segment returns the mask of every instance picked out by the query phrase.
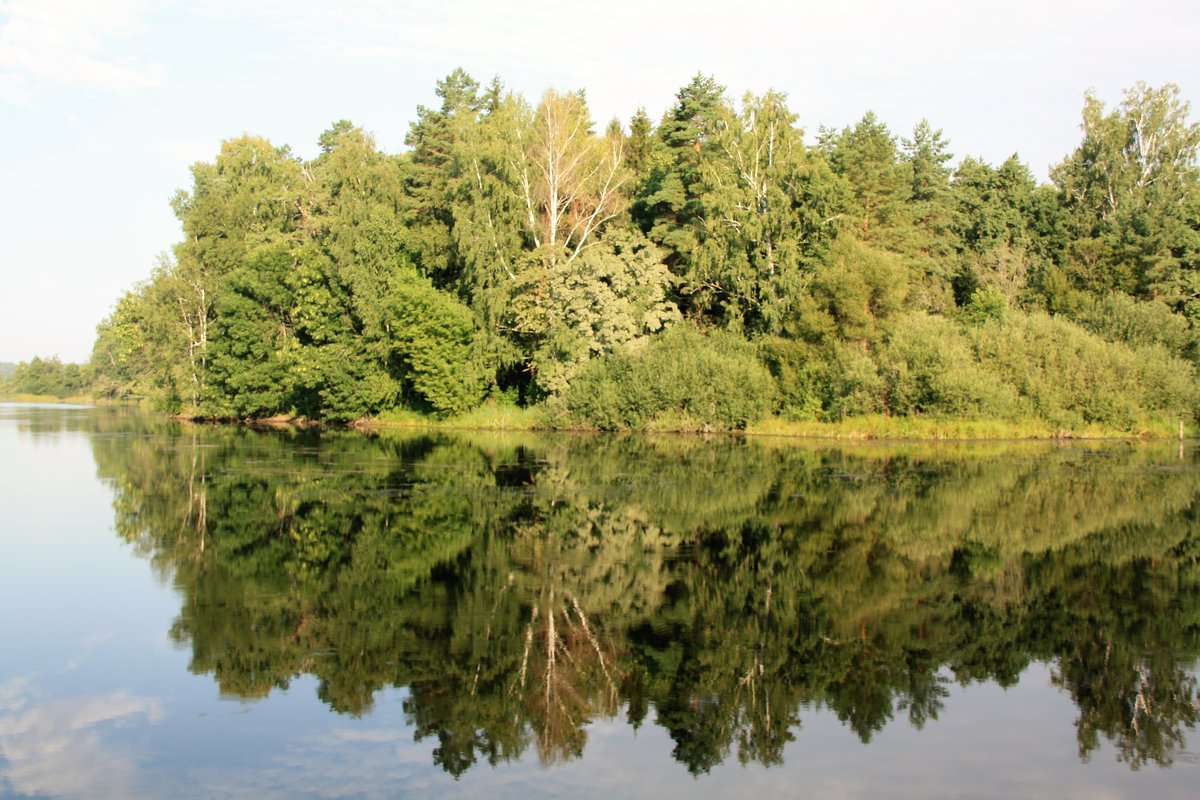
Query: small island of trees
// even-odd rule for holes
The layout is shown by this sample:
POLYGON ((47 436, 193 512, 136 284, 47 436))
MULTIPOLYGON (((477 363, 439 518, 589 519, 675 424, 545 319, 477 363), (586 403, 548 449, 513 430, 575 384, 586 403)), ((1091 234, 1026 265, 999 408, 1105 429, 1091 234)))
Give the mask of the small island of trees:
POLYGON ((783 94, 771 91, 732 102, 714 79, 697 74, 656 124, 645 111, 599 130, 590 117, 584 93, 549 91, 535 103, 456 71, 437 84, 438 107, 419 107, 401 155, 382 153, 368 133, 344 120, 322 133, 312 161, 252 135, 226 141, 214 160, 193 165, 193 184, 171 202, 185 236, 101 323, 87 375, 94 396, 147 398, 171 413, 226 420, 284 415, 334 421, 412 413, 444 418, 487 406, 535 408, 545 425, 609 429, 680 428, 742 429, 767 419, 833 421, 864 416, 1029 421, 1062 430, 1146 431, 1197 419, 1200 304, 1200 131, 1177 87, 1136 85, 1112 108, 1090 93, 1084 101, 1081 144, 1040 185, 1016 155, 997 166, 969 156, 953 166, 944 133, 925 121, 899 137, 871 113, 842 130, 822 129, 808 142, 783 94))

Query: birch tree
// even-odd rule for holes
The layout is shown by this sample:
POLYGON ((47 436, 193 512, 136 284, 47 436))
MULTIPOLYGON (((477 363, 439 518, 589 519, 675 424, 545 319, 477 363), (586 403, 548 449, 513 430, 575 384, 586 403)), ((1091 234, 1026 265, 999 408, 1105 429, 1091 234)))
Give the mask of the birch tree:
POLYGON ((518 140, 521 149, 510 154, 510 168, 524 205, 526 231, 541 262, 548 268, 570 263, 595 242, 602 227, 625 209, 625 201, 621 190, 627 179, 624 161, 624 140, 619 136, 595 137, 585 101, 580 93, 559 93, 552 90, 546 92, 531 118, 525 121, 518 140))
POLYGON ((1179 88, 1169 83, 1157 89, 1140 82, 1125 92, 1123 101, 1111 111, 1091 92, 1086 97, 1082 115, 1083 142, 1051 174, 1071 219, 1074 241, 1068 251, 1070 272, 1080 286, 1099 292, 1115 289, 1162 298, 1200 319, 1200 282, 1194 277, 1200 262, 1200 217, 1197 213, 1200 178, 1197 156, 1200 151, 1200 124, 1189 122, 1190 105, 1180 98, 1179 88))
POLYGON ((493 350, 503 360, 514 354, 538 393, 547 396, 561 392, 580 363, 660 328, 678 316, 666 295, 672 277, 662 265, 663 254, 639 233, 615 224, 625 211, 629 173, 625 161, 625 137, 619 129, 596 135, 582 93, 562 93, 548 90, 535 108, 512 96, 503 99, 472 135, 464 139, 458 167, 464 175, 465 200, 456 214, 456 235, 464 257, 464 282, 488 334, 500 340, 493 350))
POLYGON ((701 212, 696 228, 699 245, 684 274, 683 292, 689 296, 690 311, 697 315, 715 314, 729 327, 773 331, 806 285, 811 262, 833 236, 845 195, 824 160, 809 153, 783 94, 770 91, 762 96, 746 95, 739 114, 728 108, 721 110, 711 141, 711 156, 701 164, 696 194, 701 212))
POLYGON ((244 136, 224 142, 214 163, 199 162, 192 166, 193 184, 191 190, 178 192, 171 204, 181 222, 186 239, 175 246, 175 264, 170 273, 179 325, 187 340, 186 356, 190 378, 190 402, 194 407, 204 402, 210 334, 221 279, 243 265, 256 249, 291 238, 305 213, 302 168, 286 147, 277 148, 259 137, 244 136))

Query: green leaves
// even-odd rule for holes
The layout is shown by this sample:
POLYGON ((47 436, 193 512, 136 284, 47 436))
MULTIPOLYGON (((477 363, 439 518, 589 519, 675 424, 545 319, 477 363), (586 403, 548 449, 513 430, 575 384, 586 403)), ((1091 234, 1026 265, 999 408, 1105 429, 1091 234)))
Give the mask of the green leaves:
POLYGON ((1121 105, 1107 113, 1102 102, 1089 92, 1083 110, 1084 139, 1078 149, 1053 170, 1052 177, 1061 194, 1077 241, 1067 266, 1080 287, 1099 292, 1115 284, 1124 291, 1153 295, 1164 290, 1178 311, 1188 305, 1187 290, 1179 290, 1190 282, 1186 274, 1197 269, 1195 240, 1199 229, 1195 212, 1200 184, 1197 155, 1200 150, 1200 124, 1188 122, 1189 104, 1179 98, 1179 88, 1169 83, 1157 89, 1141 83, 1127 91, 1121 105))
POLYGON ((913 190, 913 177, 911 169, 900 161, 895 138, 873 112, 869 112, 853 127, 847 127, 839 134, 825 132, 822 143, 834 172, 843 178, 851 188, 852 202, 850 215, 858 235, 868 240, 879 239, 884 233, 880 228, 899 227, 908 223, 906 204, 913 190))
POLYGON ((890 317, 900 310, 907 295, 907 274, 899 257, 873 248, 848 236, 839 239, 831 249, 827 260, 814 277, 811 294, 816 308, 799 315, 796 325, 810 336, 822 336, 828 329, 826 320, 830 320, 839 339, 860 343, 865 348, 883 336, 890 317))
POLYGON ((680 317, 678 310, 667 298, 673 279, 662 261, 663 252, 634 230, 611 230, 576 259, 551 265, 537 261, 521 270, 515 283, 515 295, 505 320, 512 330, 532 345, 532 365, 537 385, 547 395, 561 394, 569 385, 572 375, 590 359, 612 353, 660 330, 680 317))
POLYGON ((737 116, 728 108, 721 109, 710 140, 710 156, 701 162, 696 192, 702 222, 696 228, 699 243, 683 276, 683 290, 693 311, 699 314, 714 314, 733 330, 776 332, 811 278, 812 267, 836 232, 833 225, 843 198, 840 187, 822 159, 809 153, 782 94, 771 92, 758 98, 748 93, 737 116))
POLYGON ((481 400, 486 376, 475 359, 477 332, 475 317, 471 310, 451 296, 434 288, 429 281, 413 273, 400 271, 389 280, 386 293, 382 299, 384 327, 388 334, 386 344, 390 352, 389 362, 399 365, 401 373, 419 398, 439 414, 458 413, 472 408, 481 400))
POLYGON ((277 245, 260 251, 247 264, 228 275, 216 300, 216 317, 213 329, 213 344, 209 351, 209 379, 213 393, 203 400, 206 413, 215 416, 245 418, 292 411, 295 405, 296 377, 292 370, 292 356, 296 348, 295 290, 288 285, 294 259, 285 246, 277 245))
POLYGON ((638 188, 632 216, 652 240, 667 249, 667 262, 673 269, 689 257, 698 241, 693 229, 701 212, 697 201, 700 166, 711 144, 720 116, 727 108, 723 87, 712 78, 698 74, 677 93, 677 104, 664 118, 657 131, 658 146, 646 160, 649 164, 638 188))
MULTIPOLYGON (((1135 86, 1111 112, 1089 95, 1081 147, 1054 171, 1055 186, 1040 186, 1016 155, 995 167, 968 157, 952 170, 946 137, 924 120, 899 141, 873 113, 809 146, 782 93, 747 94, 736 107, 712 77, 695 75, 657 126, 640 110, 625 133, 617 121, 597 132, 582 92, 549 91, 534 104, 456 70, 436 85, 437 107, 419 107, 402 156, 383 154, 370 134, 342 119, 319 136, 320 155, 308 163, 260 138, 245 136, 225 142, 213 162, 193 165, 193 185, 172 202, 186 236, 147 282, 125 297, 99 331, 93 368, 99 392, 148 396, 171 411, 240 417, 280 413, 348 420, 402 405, 443 416, 468 410, 486 395, 560 404, 579 379, 620 406, 609 416, 590 403, 586 418, 637 427, 645 416, 619 410, 629 405, 692 416, 699 413, 678 398, 661 403, 628 382, 654 379, 633 368, 632 353, 673 348, 658 337, 686 317, 706 334, 724 329, 769 363, 775 382, 761 385, 761 401, 788 415, 809 417, 936 407, 987 413, 987 398, 940 401, 930 379, 896 390, 916 372, 919 348, 898 331, 934 331, 915 322, 914 311, 1020 343, 1028 311, 1041 307, 1079 320, 1106 343, 1165 344, 1175 357, 1196 358, 1192 329, 1200 318, 1200 131, 1175 87, 1135 86), (1160 304, 1167 318, 1115 300, 1101 311, 1098 299, 1113 292, 1160 304)), ((1123 412, 1067 413, 1057 402, 1025 407, 1056 420, 1107 419, 1124 424, 1180 403, 1140 399, 1123 412)), ((1098 365, 1125 356, 1088 341, 1098 365)), ((997 415, 1013 407, 1003 392, 990 392, 997 415)))
POLYGON ((718 331, 707 338, 687 323, 675 326, 640 349, 616 353, 601 361, 593 361, 571 385, 565 397, 566 409, 579 424, 613 430, 642 429, 657 419, 672 417, 668 423, 704 430, 741 429, 765 416, 772 406, 774 392, 770 375, 756 359, 752 346, 734 335, 718 331))
POLYGON ((6 378, 0 374, 0 397, 8 397, 19 394, 28 394, 46 397, 65 398, 79 396, 86 391, 85 369, 78 364, 70 363, 64 364, 56 357, 44 359, 36 356, 29 361, 13 365, 13 373, 6 378))

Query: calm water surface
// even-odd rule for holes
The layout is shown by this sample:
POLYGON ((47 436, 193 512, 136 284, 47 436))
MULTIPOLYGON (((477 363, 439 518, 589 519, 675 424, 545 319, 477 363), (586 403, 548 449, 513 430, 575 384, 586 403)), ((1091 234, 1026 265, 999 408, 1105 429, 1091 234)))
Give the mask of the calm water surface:
POLYGON ((121 410, 0 404, 0 797, 667 797, 1195 797, 1197 789, 1197 662, 1200 655, 1200 460, 1194 445, 801 445, 764 441, 276 431, 187 426, 121 410))

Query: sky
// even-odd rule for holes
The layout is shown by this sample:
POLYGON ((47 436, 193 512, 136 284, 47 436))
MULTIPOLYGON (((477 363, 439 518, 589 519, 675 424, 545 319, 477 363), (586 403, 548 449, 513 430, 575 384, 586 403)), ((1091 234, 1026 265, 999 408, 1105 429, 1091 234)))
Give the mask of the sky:
POLYGON ((254 0, 0 0, 0 361, 24 361, 36 356, 86 362, 99 324, 123 293, 144 279, 182 234, 168 202, 177 191, 190 187, 190 164, 214 159, 222 140, 250 132, 313 158, 318 137, 335 120, 348 119, 374 134, 382 150, 399 153, 418 105, 436 106, 435 83, 460 65, 483 83, 498 75, 506 88, 534 101, 547 89, 584 89, 598 127, 615 117, 626 123, 640 106, 656 120, 672 105, 676 93, 698 72, 715 77, 735 102, 746 92, 783 91, 811 141, 821 126, 841 129, 871 110, 902 137, 923 117, 944 132, 956 157, 975 156, 996 164, 1016 152, 1040 180, 1080 142, 1080 111, 1088 89, 1111 106, 1137 81, 1178 84, 1196 119, 1200 108, 1200 7, 1192 0, 909 0, 764 1, 650 0, 480 2, 476 0, 254 0))

